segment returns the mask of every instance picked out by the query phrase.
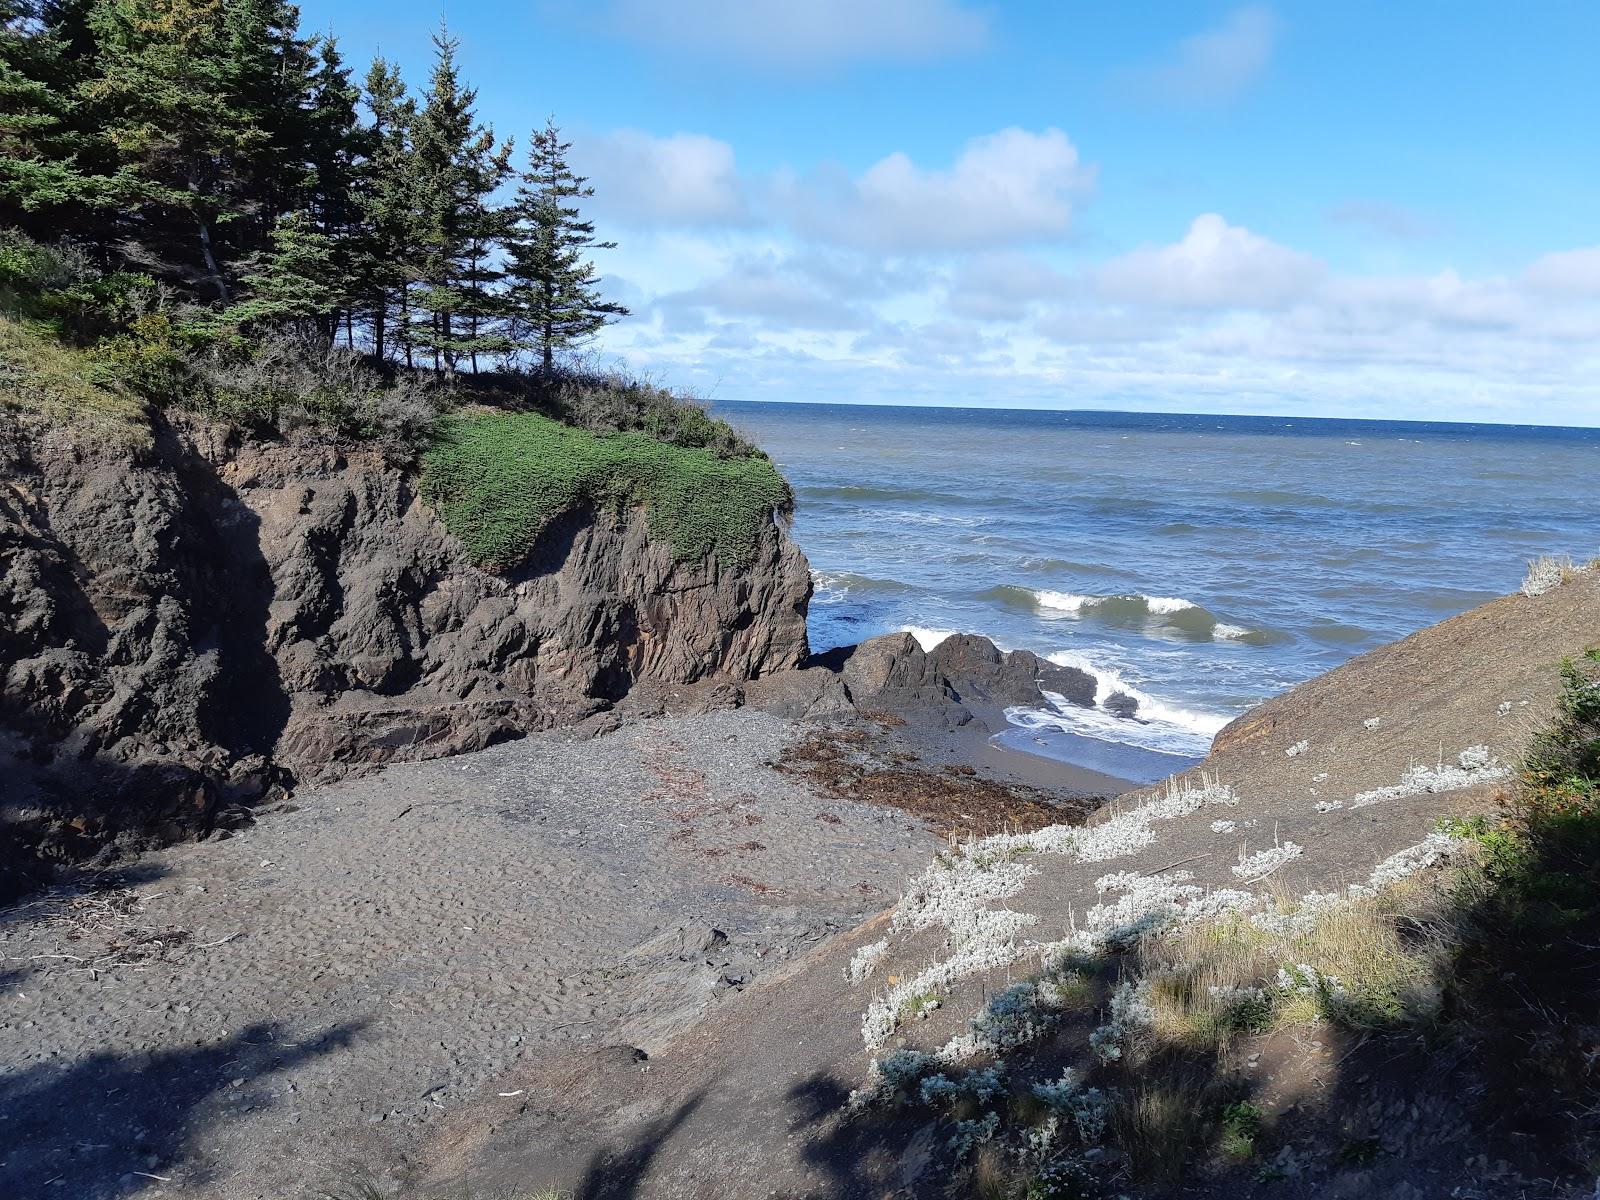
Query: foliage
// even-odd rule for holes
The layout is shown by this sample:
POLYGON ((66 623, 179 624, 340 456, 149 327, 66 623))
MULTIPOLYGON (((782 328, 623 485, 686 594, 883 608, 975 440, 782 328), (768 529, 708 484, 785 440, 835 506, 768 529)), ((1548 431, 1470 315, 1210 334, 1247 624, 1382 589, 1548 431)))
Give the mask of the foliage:
POLYGON ((617 316, 628 316, 628 309, 600 298, 594 269, 584 256, 588 250, 613 248, 615 243, 595 240, 593 223, 585 221, 572 201, 592 196, 594 190, 568 167, 569 143, 562 141, 553 120, 532 136, 527 169, 510 212, 507 245, 511 286, 506 297, 517 314, 513 324, 517 346, 535 350, 546 373, 552 369, 556 352, 584 341, 617 316))
POLYGON ((523 560, 553 517, 579 505, 616 509, 641 503, 646 508, 653 534, 666 540, 682 558, 713 554, 727 566, 748 562, 764 522, 790 502, 789 488, 766 457, 722 458, 707 450, 674 446, 634 433, 596 434, 566 426, 534 412, 450 417, 442 423, 437 441, 424 457, 422 492, 480 565, 503 569, 523 560))
POLYGON ((567 149, 552 121, 531 135, 527 172, 514 202, 500 202, 514 148, 476 116, 476 92, 460 75, 456 41, 440 29, 430 78, 419 105, 396 68, 379 58, 357 85, 330 36, 304 34, 297 7, 282 0, 0 0, 0 227, 80 244, 108 278, 142 274, 176 291, 180 304, 201 306, 260 337, 282 327, 314 324, 323 336, 415 367, 419 356, 446 373, 508 361, 519 340, 538 348, 545 368, 624 309, 599 297, 589 252, 612 245, 595 239, 577 204, 593 192, 565 166, 567 149))
POLYGON ((131 390, 100 376, 88 354, 62 344, 49 329, 0 314, 0 403, 46 414, 58 420, 90 424, 111 430, 129 431, 143 424, 143 405, 131 390))

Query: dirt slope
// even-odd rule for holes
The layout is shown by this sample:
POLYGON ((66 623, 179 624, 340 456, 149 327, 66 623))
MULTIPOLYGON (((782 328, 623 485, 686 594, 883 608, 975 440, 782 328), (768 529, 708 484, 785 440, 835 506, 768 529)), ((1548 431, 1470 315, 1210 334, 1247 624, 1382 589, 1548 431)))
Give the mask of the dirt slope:
MULTIPOLYGON (((1143 820, 1149 839, 1081 862, 1074 853, 1033 853, 1022 888, 978 905, 987 912, 1019 914, 1013 935, 998 939, 997 967, 967 973, 940 989, 944 1003, 929 1018, 894 1028, 876 1052, 906 1044, 932 1050, 962 1031, 997 989, 1037 968, 1037 947, 1087 927, 1090 907, 1119 894, 1095 882, 1113 871, 1194 888, 1196 893, 1332 890, 1367 881, 1378 863, 1425 840, 1441 815, 1488 807, 1554 702, 1560 660, 1600 641, 1600 572, 1591 572, 1540 598, 1506 597, 1363 657, 1252 711, 1224 731, 1202 775, 1230 799, 1143 820), (1234 872, 1242 856, 1293 843, 1300 849, 1274 870, 1234 872)), ((818 948, 781 976, 772 976, 641 1064, 625 1056, 551 1063, 543 1075, 523 1074, 489 1087, 479 1110, 462 1112, 426 1158, 435 1177, 520 1186, 555 1184, 579 1188, 579 1194, 652 1197, 937 1195, 948 1175, 944 1130, 908 1117, 845 1127, 838 1115, 845 1093, 863 1083, 872 1054, 863 1044, 862 1013, 896 983, 952 960, 952 945, 937 928, 894 932, 888 914, 818 948), (853 954, 880 939, 885 942, 881 964, 859 984, 844 978, 853 954), (491 1093, 526 1088, 513 1104, 491 1093)), ((1363 1174, 1324 1194, 1432 1196, 1427 1187, 1387 1192, 1363 1174)), ((1128 796, 1095 824, 1104 830, 1162 792, 1128 796)))

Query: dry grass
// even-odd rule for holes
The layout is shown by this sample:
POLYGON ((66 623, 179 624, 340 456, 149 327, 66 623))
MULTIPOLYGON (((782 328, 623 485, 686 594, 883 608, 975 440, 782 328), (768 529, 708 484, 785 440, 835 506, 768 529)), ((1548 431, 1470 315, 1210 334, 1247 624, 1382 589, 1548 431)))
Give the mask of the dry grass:
POLYGON ((1356 1029, 1392 1028, 1431 1022, 1440 1010, 1440 985, 1459 937, 1449 896, 1437 881, 1417 877, 1396 885, 1373 897, 1351 901, 1318 915, 1307 929, 1288 934, 1267 933, 1239 916, 1185 926, 1141 944, 1136 957, 1136 972, 1150 981, 1149 1002, 1154 1014, 1146 1035, 1153 1043, 1195 1049, 1222 1049, 1239 1037, 1326 1019, 1356 1029))
POLYGON ((1184 1078, 1181 1071, 1149 1073, 1119 1097, 1112 1110, 1111 1125, 1115 1141, 1129 1157, 1138 1175, 1147 1183, 1165 1187, 1179 1181, 1195 1150, 1215 1133, 1219 1104, 1215 1086, 1184 1078))
POLYGON ((39 413, 64 423, 90 426, 102 431, 149 439, 144 403, 120 385, 96 377, 94 365, 85 353, 62 344, 52 332, 36 330, 26 322, 0 314, 0 403, 39 413))

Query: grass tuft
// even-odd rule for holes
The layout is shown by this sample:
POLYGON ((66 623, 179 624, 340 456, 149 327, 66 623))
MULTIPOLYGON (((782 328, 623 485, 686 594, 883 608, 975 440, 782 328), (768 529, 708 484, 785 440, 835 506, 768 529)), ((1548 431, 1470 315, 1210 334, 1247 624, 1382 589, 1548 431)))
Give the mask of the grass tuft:
POLYGON ((668 542, 681 559, 715 557, 728 567, 748 563, 765 522, 793 504, 788 485, 767 457, 723 458, 711 450, 670 445, 639 433, 598 434, 568 426, 533 412, 455 416, 442 421, 433 447, 425 453, 422 492, 480 567, 505 570, 524 559, 552 518, 582 504, 615 511, 640 504, 646 508, 653 535, 668 542))
POLYGON ((139 397, 116 381, 106 379, 92 356, 59 340, 52 329, 31 321, 0 315, 0 404, 35 412, 69 425, 87 425, 109 431, 139 432, 145 428, 145 408, 139 397))

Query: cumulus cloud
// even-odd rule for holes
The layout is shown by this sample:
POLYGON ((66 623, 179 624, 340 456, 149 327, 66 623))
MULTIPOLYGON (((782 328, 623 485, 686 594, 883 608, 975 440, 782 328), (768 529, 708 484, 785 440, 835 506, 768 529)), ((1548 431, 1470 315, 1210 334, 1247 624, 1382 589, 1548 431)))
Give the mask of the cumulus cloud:
POLYGON ((574 146, 577 168, 592 179, 597 192, 591 203, 596 213, 629 224, 645 226, 685 226, 742 224, 749 216, 743 185, 736 169, 732 146, 706 135, 681 133, 659 138, 637 130, 622 129, 599 138, 581 140, 574 146))
POLYGON ((1213 213, 1197 216, 1180 242, 1164 246, 1143 248, 1107 262, 1095 274, 1096 287, 1103 296, 1116 301, 1180 308, 1245 308, 1266 309, 1282 307, 1306 295, 1325 273, 1319 260, 1272 242, 1213 213))
POLYGON ((614 0, 609 7, 609 23, 618 34, 646 45, 683 53, 732 59, 741 64, 801 68, 825 67, 862 60, 921 60, 977 50, 988 40, 987 13, 951 0, 614 0))
POLYGON ((838 169, 775 182, 773 199, 800 232, 824 241, 890 253, 934 252, 983 248, 1059 238, 1069 230, 1076 200, 1092 187, 1095 171, 1081 162, 1076 147, 1059 128, 1039 132, 1010 128, 969 141, 953 165, 943 169, 921 168, 903 153, 893 153, 854 178, 838 169))
POLYGON ((1020 253, 980 253, 964 260, 952 271, 947 287, 948 304, 951 312, 960 317, 982 321, 1017 321, 1028 315, 1040 302, 1061 296, 1072 289, 1072 281, 1052 265, 1020 253))
POLYGON ((1152 98, 1189 104, 1216 104, 1234 99, 1268 67, 1279 31, 1279 21, 1268 7, 1253 5, 1233 10, 1219 27, 1182 39, 1167 60, 1128 72, 1124 80, 1134 91, 1152 98))
POLYGON ((693 287, 662 296, 658 303, 667 320, 681 328, 697 328, 710 317, 719 322, 753 322, 776 330, 858 331, 875 325, 875 319, 863 302, 892 295, 910 286, 921 277, 875 267, 863 261, 845 261, 827 255, 785 255, 769 251, 743 257, 725 271, 693 287))
POLYGON ((1526 284, 1537 291, 1560 295, 1600 297, 1600 245, 1544 255, 1531 264, 1524 274, 1526 284))

